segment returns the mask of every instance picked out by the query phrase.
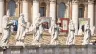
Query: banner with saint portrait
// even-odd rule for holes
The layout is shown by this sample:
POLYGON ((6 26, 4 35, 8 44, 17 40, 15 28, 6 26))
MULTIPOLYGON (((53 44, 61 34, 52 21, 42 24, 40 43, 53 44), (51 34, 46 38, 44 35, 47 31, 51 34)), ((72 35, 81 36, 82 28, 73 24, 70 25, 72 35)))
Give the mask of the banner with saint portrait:
POLYGON ((62 26, 61 32, 68 32, 68 28, 69 22, 69 18, 60 18, 61 22, 61 28, 62 26))

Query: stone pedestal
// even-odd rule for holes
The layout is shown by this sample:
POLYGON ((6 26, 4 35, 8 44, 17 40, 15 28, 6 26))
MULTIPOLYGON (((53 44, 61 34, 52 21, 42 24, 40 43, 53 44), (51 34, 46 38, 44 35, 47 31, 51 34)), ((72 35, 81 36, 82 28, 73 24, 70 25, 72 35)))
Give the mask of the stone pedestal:
POLYGON ((24 43, 20 41, 17 41, 16 44, 16 46, 24 46, 24 43))
POLYGON ((50 43, 50 45, 59 45, 59 41, 57 40, 52 40, 50 43))

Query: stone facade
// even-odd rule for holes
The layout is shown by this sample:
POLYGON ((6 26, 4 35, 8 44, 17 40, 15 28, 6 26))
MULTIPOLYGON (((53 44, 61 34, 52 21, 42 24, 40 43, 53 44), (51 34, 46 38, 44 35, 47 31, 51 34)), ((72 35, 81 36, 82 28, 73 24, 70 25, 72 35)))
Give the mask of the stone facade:
MULTIPOLYGON (((96 1, 94 0, 0 0, 0 28, 2 28, 1 23, 2 25, 2 18, 4 14, 6 14, 10 15, 10 17, 12 16, 19 17, 20 13, 24 13, 26 21, 28 21, 32 23, 34 23, 35 18, 36 18, 38 13, 40 13, 42 18, 44 16, 49 17, 47 16, 52 17, 53 20, 57 20, 59 18, 69 18, 73 20, 75 25, 76 31, 77 33, 78 31, 78 19, 81 18, 90 18, 90 28, 93 28, 91 27, 96 26, 96 22, 95 19, 96 21, 95 17, 96 19, 95 13, 96 15, 96 1)), ((1 31, 3 30, 1 29, 0 29, 1 31)))

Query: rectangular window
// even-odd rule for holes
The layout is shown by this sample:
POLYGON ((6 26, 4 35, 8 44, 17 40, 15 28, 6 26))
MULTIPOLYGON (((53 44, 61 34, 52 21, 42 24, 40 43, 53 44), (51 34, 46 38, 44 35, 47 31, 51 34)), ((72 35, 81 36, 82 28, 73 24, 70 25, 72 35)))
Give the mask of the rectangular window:
POLYGON ((79 18, 84 18, 84 9, 83 8, 79 8, 79 18))
POLYGON ((40 13, 40 17, 46 16, 45 15, 45 8, 44 7, 40 7, 40 11, 39 9, 40 13))

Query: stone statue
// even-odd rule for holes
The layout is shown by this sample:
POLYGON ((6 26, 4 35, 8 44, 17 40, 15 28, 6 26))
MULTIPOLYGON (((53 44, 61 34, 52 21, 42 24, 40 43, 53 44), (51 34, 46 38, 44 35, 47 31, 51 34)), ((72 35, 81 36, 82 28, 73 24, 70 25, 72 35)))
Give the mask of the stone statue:
POLYGON ((72 20, 70 20, 69 25, 69 31, 66 43, 66 45, 73 45, 75 41, 75 28, 72 20))
POLYGON ((16 45, 24 45, 24 39, 23 34, 25 30, 26 26, 26 23, 24 19, 24 15, 22 14, 20 14, 20 16, 18 20, 18 28, 16 36, 16 42, 17 40, 16 45))
POLYGON ((40 39, 42 35, 43 31, 42 23, 41 25, 37 25, 35 29, 34 36, 34 42, 39 42, 40 39))
POLYGON ((49 29, 49 33, 51 34, 51 40, 50 44, 55 44, 55 45, 59 44, 57 40, 58 40, 59 31, 61 31, 59 29, 61 28, 57 25, 56 24, 52 25, 49 29))
POLYGON ((35 20, 34 25, 31 25, 32 29, 31 30, 33 33, 33 43, 31 44, 39 44, 39 42, 42 36, 43 31, 43 27, 41 22, 39 21, 40 17, 40 13, 39 15, 35 20))
POLYGON ((90 40, 91 34, 90 26, 87 24, 89 23, 85 24, 84 36, 82 45, 86 45, 89 44, 90 40))
POLYGON ((82 25, 81 24, 78 32, 78 35, 82 35, 83 33, 82 29, 82 25))
POLYGON ((30 30, 29 26, 30 28, 30 23, 28 22, 26 22, 26 27, 24 32, 23 33, 22 37, 24 38, 26 35, 26 33, 31 32, 28 30, 30 30))
POLYGON ((9 18, 8 20, 9 16, 5 15, 4 17, 3 15, 2 24, 2 30, 3 28, 2 33, 2 38, 0 44, 0 46, 7 46, 8 40, 11 35, 11 28, 12 22, 9 22, 9 18))

